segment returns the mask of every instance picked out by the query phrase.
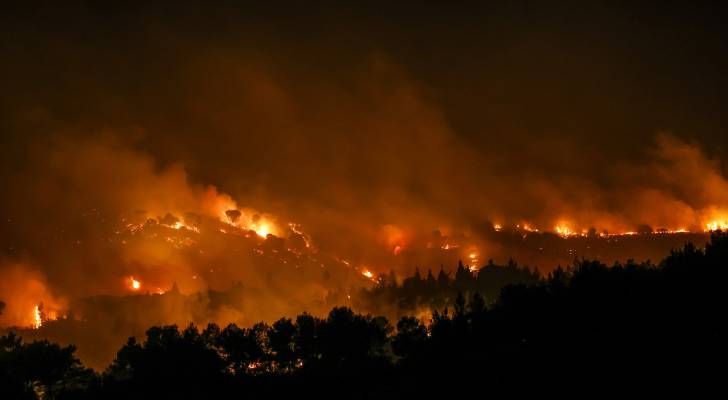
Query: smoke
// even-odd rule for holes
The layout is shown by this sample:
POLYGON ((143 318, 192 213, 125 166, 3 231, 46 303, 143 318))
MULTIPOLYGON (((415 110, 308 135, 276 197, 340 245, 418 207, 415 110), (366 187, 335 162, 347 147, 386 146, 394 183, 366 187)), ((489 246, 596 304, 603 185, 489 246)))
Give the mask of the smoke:
MULTIPOLYGON (((22 140, 19 149, 23 162, 5 176, 13 190, 4 198, 9 256, 33 261, 52 285, 61 291, 83 296, 99 293, 124 293, 119 279, 141 273, 153 279, 155 288, 178 281, 183 291, 203 290, 209 282, 189 280, 207 266, 192 265, 191 257, 146 243, 121 249, 103 244, 121 220, 138 222, 171 214, 184 221, 186 214, 224 220, 226 209, 247 209, 246 218, 263 218, 285 238, 288 222, 300 224, 319 250, 382 273, 393 266, 410 270, 415 266, 391 261, 393 249, 405 250, 430 239, 434 230, 447 236, 470 235, 482 257, 500 257, 497 244, 477 235, 481 226, 493 222, 508 226, 527 224, 542 231, 552 231, 557 224, 578 232, 591 228, 611 232, 633 231, 646 224, 653 228, 702 230, 709 221, 724 220, 728 184, 718 161, 707 156, 699 146, 669 134, 657 135, 653 146, 634 159, 610 159, 610 154, 534 137, 519 155, 508 149, 474 147, 452 127, 426 87, 410 78, 405 71, 379 54, 339 77, 305 76, 270 62, 220 53, 214 58, 197 57, 173 71, 180 86, 165 94, 152 84, 142 95, 159 96, 162 103, 148 110, 134 110, 135 127, 113 115, 99 123, 100 112, 70 122, 42 116, 54 113, 23 113, 14 128, 18 135, 27 131, 31 140, 22 140), (569 159, 554 165, 547 160, 565 145, 569 159)), ((407 263, 437 263, 425 257, 412 257, 407 263)), ((241 270, 251 261, 241 256, 241 270)), ((102 99, 80 96, 82 102, 102 99)), ((228 251, 215 245, 217 253, 228 251)))
POLYGON ((40 307, 39 313, 50 318, 56 318, 62 314, 67 307, 68 303, 66 298, 61 297, 49 288, 42 273, 26 265, 2 262, 2 277, 0 284, 0 292, 7 301, 7 305, 0 315, 0 326, 31 326, 35 323, 33 311, 36 306, 40 307), (42 299, 41 306, 38 299, 42 299))
MULTIPOLYGON (((306 311, 318 312, 344 300, 348 291, 365 283, 360 271, 409 273, 415 268, 451 267, 461 258, 483 266, 487 260, 522 256, 492 235, 492 223, 551 231, 558 225, 572 231, 627 232, 644 228, 701 231, 710 223, 728 224, 728 182, 714 146, 689 139, 683 132, 656 134, 651 142, 624 140, 625 132, 601 136, 591 144, 589 125, 557 134, 519 121, 532 115, 550 114, 554 109, 537 87, 499 86, 503 76, 490 77, 498 98, 531 105, 522 109, 475 96, 489 85, 437 71, 447 85, 430 84, 416 63, 399 62, 407 57, 371 44, 324 17, 339 36, 326 32, 311 40, 279 36, 262 24, 227 24, 206 36, 189 33, 185 23, 120 17, 108 23, 138 28, 127 34, 84 35, 85 24, 9 24, 18 40, 1 42, 5 56, 0 71, 0 128, 3 133, 1 218, 0 299, 7 303, 0 324, 30 326, 33 307, 42 301, 47 309, 65 309, 76 300, 102 294, 119 295, 168 292, 175 283, 184 296, 199 292, 201 297, 152 312, 141 307, 130 310, 137 330, 163 317, 164 322, 255 321, 306 311), (226 290, 240 283, 244 288, 235 308, 212 307, 207 290, 226 290), (226 210, 241 210, 238 225, 282 238, 264 239, 230 226, 226 210), (128 287, 132 275, 142 283, 138 293, 128 287), (441 248, 456 248, 443 256, 441 248)), ((609 91, 572 110, 577 115, 584 107, 605 108, 606 98, 619 98, 619 91, 609 91)), ((552 258, 535 255, 531 261, 546 270, 555 266, 552 258)), ((81 7, 71 10, 94 27, 93 11, 81 7)), ((530 54, 527 42, 520 53, 530 54)), ((649 136, 660 127, 650 126, 649 136)))

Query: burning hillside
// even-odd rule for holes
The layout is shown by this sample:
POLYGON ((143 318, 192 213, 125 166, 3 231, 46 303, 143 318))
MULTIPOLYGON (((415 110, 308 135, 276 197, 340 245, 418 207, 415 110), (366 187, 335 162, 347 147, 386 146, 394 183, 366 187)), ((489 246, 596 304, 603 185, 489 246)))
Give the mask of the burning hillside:
POLYGON ((690 212, 654 212, 677 202, 673 193, 646 207, 637 217, 632 206, 618 213, 591 207, 547 216, 549 210, 526 221, 516 209, 507 213, 485 211, 465 224, 449 219, 447 207, 433 212, 400 208, 398 216, 389 212, 368 219, 376 207, 364 207, 344 215, 323 206, 290 205, 282 208, 277 201, 249 201, 269 207, 259 211, 210 185, 194 184, 179 163, 160 168, 151 157, 112 139, 53 144, 51 156, 42 163, 53 173, 36 183, 17 186, 27 201, 11 202, 2 233, 5 245, 2 265, 7 277, 1 294, 8 307, 2 317, 3 325, 40 326, 44 318, 54 318, 72 313, 68 303, 98 295, 163 294, 175 285, 184 294, 227 289, 239 282, 256 293, 255 301, 230 317, 248 322, 301 312, 321 310, 339 301, 346 302, 350 293, 362 286, 376 284, 392 270, 401 277, 412 273, 416 267, 452 269, 460 260, 474 272, 492 260, 503 263, 510 258, 545 272, 583 257, 611 262, 628 259, 657 259, 685 242, 704 243, 708 231, 725 228, 728 222, 722 205, 725 182, 718 168, 698 149, 663 136, 656 151, 659 161, 638 170, 658 180, 634 198, 655 199, 658 185, 673 185, 670 171, 699 168, 713 187, 696 189, 700 203, 688 207, 688 197, 680 204, 690 212), (43 318, 35 310, 43 302, 43 318))
MULTIPOLYGON (((59 41, 58 46, 34 53, 29 65, 64 65, 39 79, 3 82, 29 95, 9 97, 0 109, 4 149, 0 211, 0 298, 4 303, 0 326, 21 326, 49 334, 48 322, 99 321, 120 331, 163 322, 236 321, 247 324, 302 312, 323 313, 333 305, 354 303, 356 291, 413 275, 415 269, 454 272, 460 262, 473 274, 490 265, 507 265, 509 258, 545 273, 583 257, 602 261, 658 259, 686 242, 705 243, 709 231, 728 228, 728 185, 719 147, 683 134, 654 133, 660 125, 649 125, 630 146, 584 140, 584 133, 600 127, 592 122, 566 137, 514 123, 561 102, 539 102, 535 110, 517 113, 501 125, 480 116, 501 113, 472 108, 484 103, 472 98, 456 107, 431 92, 433 88, 391 57, 376 53, 338 60, 343 68, 305 68, 309 53, 278 59, 253 50, 239 51, 237 43, 181 46, 165 34, 146 41, 144 28, 134 42, 151 46, 124 60, 170 57, 162 63, 124 71, 117 52, 101 54, 57 33, 40 30, 36 33, 59 41), (140 305, 121 312, 116 300, 140 305), (454 117, 463 112, 476 118, 466 124, 454 117), (237 293, 228 300, 217 302, 215 293, 237 293), (38 60, 50 53, 57 57, 44 63, 38 60)), ((2 67, 12 70, 1 77, 23 76, 28 67, 18 64, 33 45, 12 42, 3 47, 13 54, 2 67)), ((517 103, 534 97, 529 86, 519 93, 517 103)))

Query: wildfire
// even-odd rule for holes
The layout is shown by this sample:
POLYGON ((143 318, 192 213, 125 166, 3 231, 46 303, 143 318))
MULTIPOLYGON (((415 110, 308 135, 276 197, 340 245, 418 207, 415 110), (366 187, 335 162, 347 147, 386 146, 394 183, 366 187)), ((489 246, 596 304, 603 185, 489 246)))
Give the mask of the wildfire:
POLYGON ((184 228, 198 233, 200 232, 199 228, 193 226, 187 225, 180 221, 178 221, 173 224, 168 226, 170 227, 177 230, 184 228))
POLYGON ((253 229, 257 235, 265 239, 270 232, 270 227, 266 224, 262 224, 256 228, 253 229))
MULTIPOLYGON (((252 210, 247 210, 229 209, 220 215, 220 221, 244 230, 252 231, 261 238, 266 238, 269 234, 278 235, 279 231, 277 225, 273 222, 273 218, 264 214, 260 214, 252 210)), ((299 227, 295 224, 291 223, 289 226, 293 232, 303 235, 299 227)))
POLYGON ((722 220, 716 220, 706 223, 706 231, 711 232, 709 231, 723 230, 727 230, 728 228, 728 221, 722 220))
POLYGON ((467 256, 469 260, 469 269, 472 273, 478 270, 478 265, 477 265, 479 261, 478 258, 479 255, 477 251, 477 248, 473 248, 469 254, 467 256))
POLYGON ((42 318, 41 311, 38 305, 37 304, 34 308, 34 321, 33 325, 34 329, 37 329, 41 327, 43 323, 42 318))
POLYGON ((366 269, 362 271, 362 275, 370 279, 373 279, 374 276, 372 272, 366 269))
POLYGON ((132 276, 128 277, 129 287, 131 290, 138 291, 141 287, 141 282, 137 280, 132 276))
POLYGON ((523 224, 522 227, 522 229, 528 232, 538 232, 539 230, 535 228, 534 228, 529 224, 523 224))
POLYGON ((562 224, 560 225, 556 225, 554 229, 557 234, 561 236, 566 237, 571 236, 575 234, 575 232, 571 230, 568 226, 562 224))
POLYGON ((493 224, 493 229, 498 232, 502 230, 502 226, 501 225, 496 223, 497 224, 493 224))
POLYGON ((313 247, 311 242, 311 238, 303 231, 301 225, 294 223, 289 223, 288 225, 291 231, 297 234, 303 238, 306 248, 312 249, 313 247))

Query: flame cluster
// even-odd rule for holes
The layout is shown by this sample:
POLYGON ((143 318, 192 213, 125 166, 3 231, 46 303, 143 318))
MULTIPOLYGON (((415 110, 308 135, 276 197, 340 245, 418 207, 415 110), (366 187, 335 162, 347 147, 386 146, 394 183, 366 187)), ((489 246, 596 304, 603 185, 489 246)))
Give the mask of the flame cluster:
POLYGON ((33 328, 38 329, 42 326, 43 322, 41 313, 40 309, 38 305, 36 305, 35 307, 34 305, 33 316, 33 328))
POLYGON ((719 220, 715 220, 707 223, 706 224, 706 231, 728 230, 728 221, 723 220, 717 221, 719 220))

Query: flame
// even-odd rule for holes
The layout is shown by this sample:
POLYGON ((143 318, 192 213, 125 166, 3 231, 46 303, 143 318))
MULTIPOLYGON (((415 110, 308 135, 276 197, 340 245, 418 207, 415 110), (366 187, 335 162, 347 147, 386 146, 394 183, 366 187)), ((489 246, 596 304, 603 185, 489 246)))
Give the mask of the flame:
POLYGON ((469 250, 470 251, 467 255, 467 256, 469 260, 469 265, 468 269, 472 272, 474 272, 478 270, 479 269, 478 265, 479 259, 478 261, 479 253, 477 247, 473 246, 471 246, 469 250))
POLYGON ((496 223, 494 224, 493 225, 493 229, 498 232, 502 230, 502 225, 500 224, 496 223))
POLYGON ((137 280, 132 276, 131 275, 128 279, 129 284, 129 288, 134 291, 138 291, 141 287, 141 282, 137 280))
POLYGON ((299 235, 303 238, 306 248, 313 248, 309 235, 305 233, 302 229, 300 224, 292 223, 288 223, 289 227, 292 232, 299 235))
POLYGON ((186 228, 187 229, 198 233, 200 232, 199 228, 189 225, 188 225, 183 222, 179 221, 174 224, 169 226, 172 228, 178 230, 182 228, 186 228))
POLYGON ((714 220, 707 223, 706 224, 706 231, 711 232, 709 231, 723 230, 727 230, 728 228, 728 221, 724 220, 714 220))
MULTIPOLYGON (((219 220, 222 222, 244 230, 252 231, 261 238, 266 238, 270 233, 279 237, 280 230, 274 222, 274 218, 266 214, 262 214, 250 209, 240 210, 233 208, 219 214, 219 220), (226 214, 234 212, 238 215, 232 214, 226 214)), ((296 224, 290 223, 289 226, 295 233, 303 234, 296 224)))
POLYGON ((33 325, 34 329, 37 329, 41 327, 43 323, 40 310, 38 305, 37 304, 34 308, 34 321, 33 325))
POLYGON ((535 228, 533 228, 531 224, 530 224, 527 223, 522 225, 522 229, 528 232, 538 232, 539 230, 535 228))
POLYGON ((402 250, 402 246, 398 245, 394 247, 393 252, 395 256, 400 254, 402 250))
POLYGON ((555 232, 559 235, 565 237, 567 237, 575 234, 573 230, 566 225, 564 224, 560 224, 555 226, 555 232))
POLYGON ((253 229, 257 235, 265 239, 270 232, 270 227, 266 224, 262 224, 256 228, 253 229))
POLYGON ((362 269, 361 272, 362 275, 373 282, 377 283, 377 278, 374 273, 367 269, 362 269))

